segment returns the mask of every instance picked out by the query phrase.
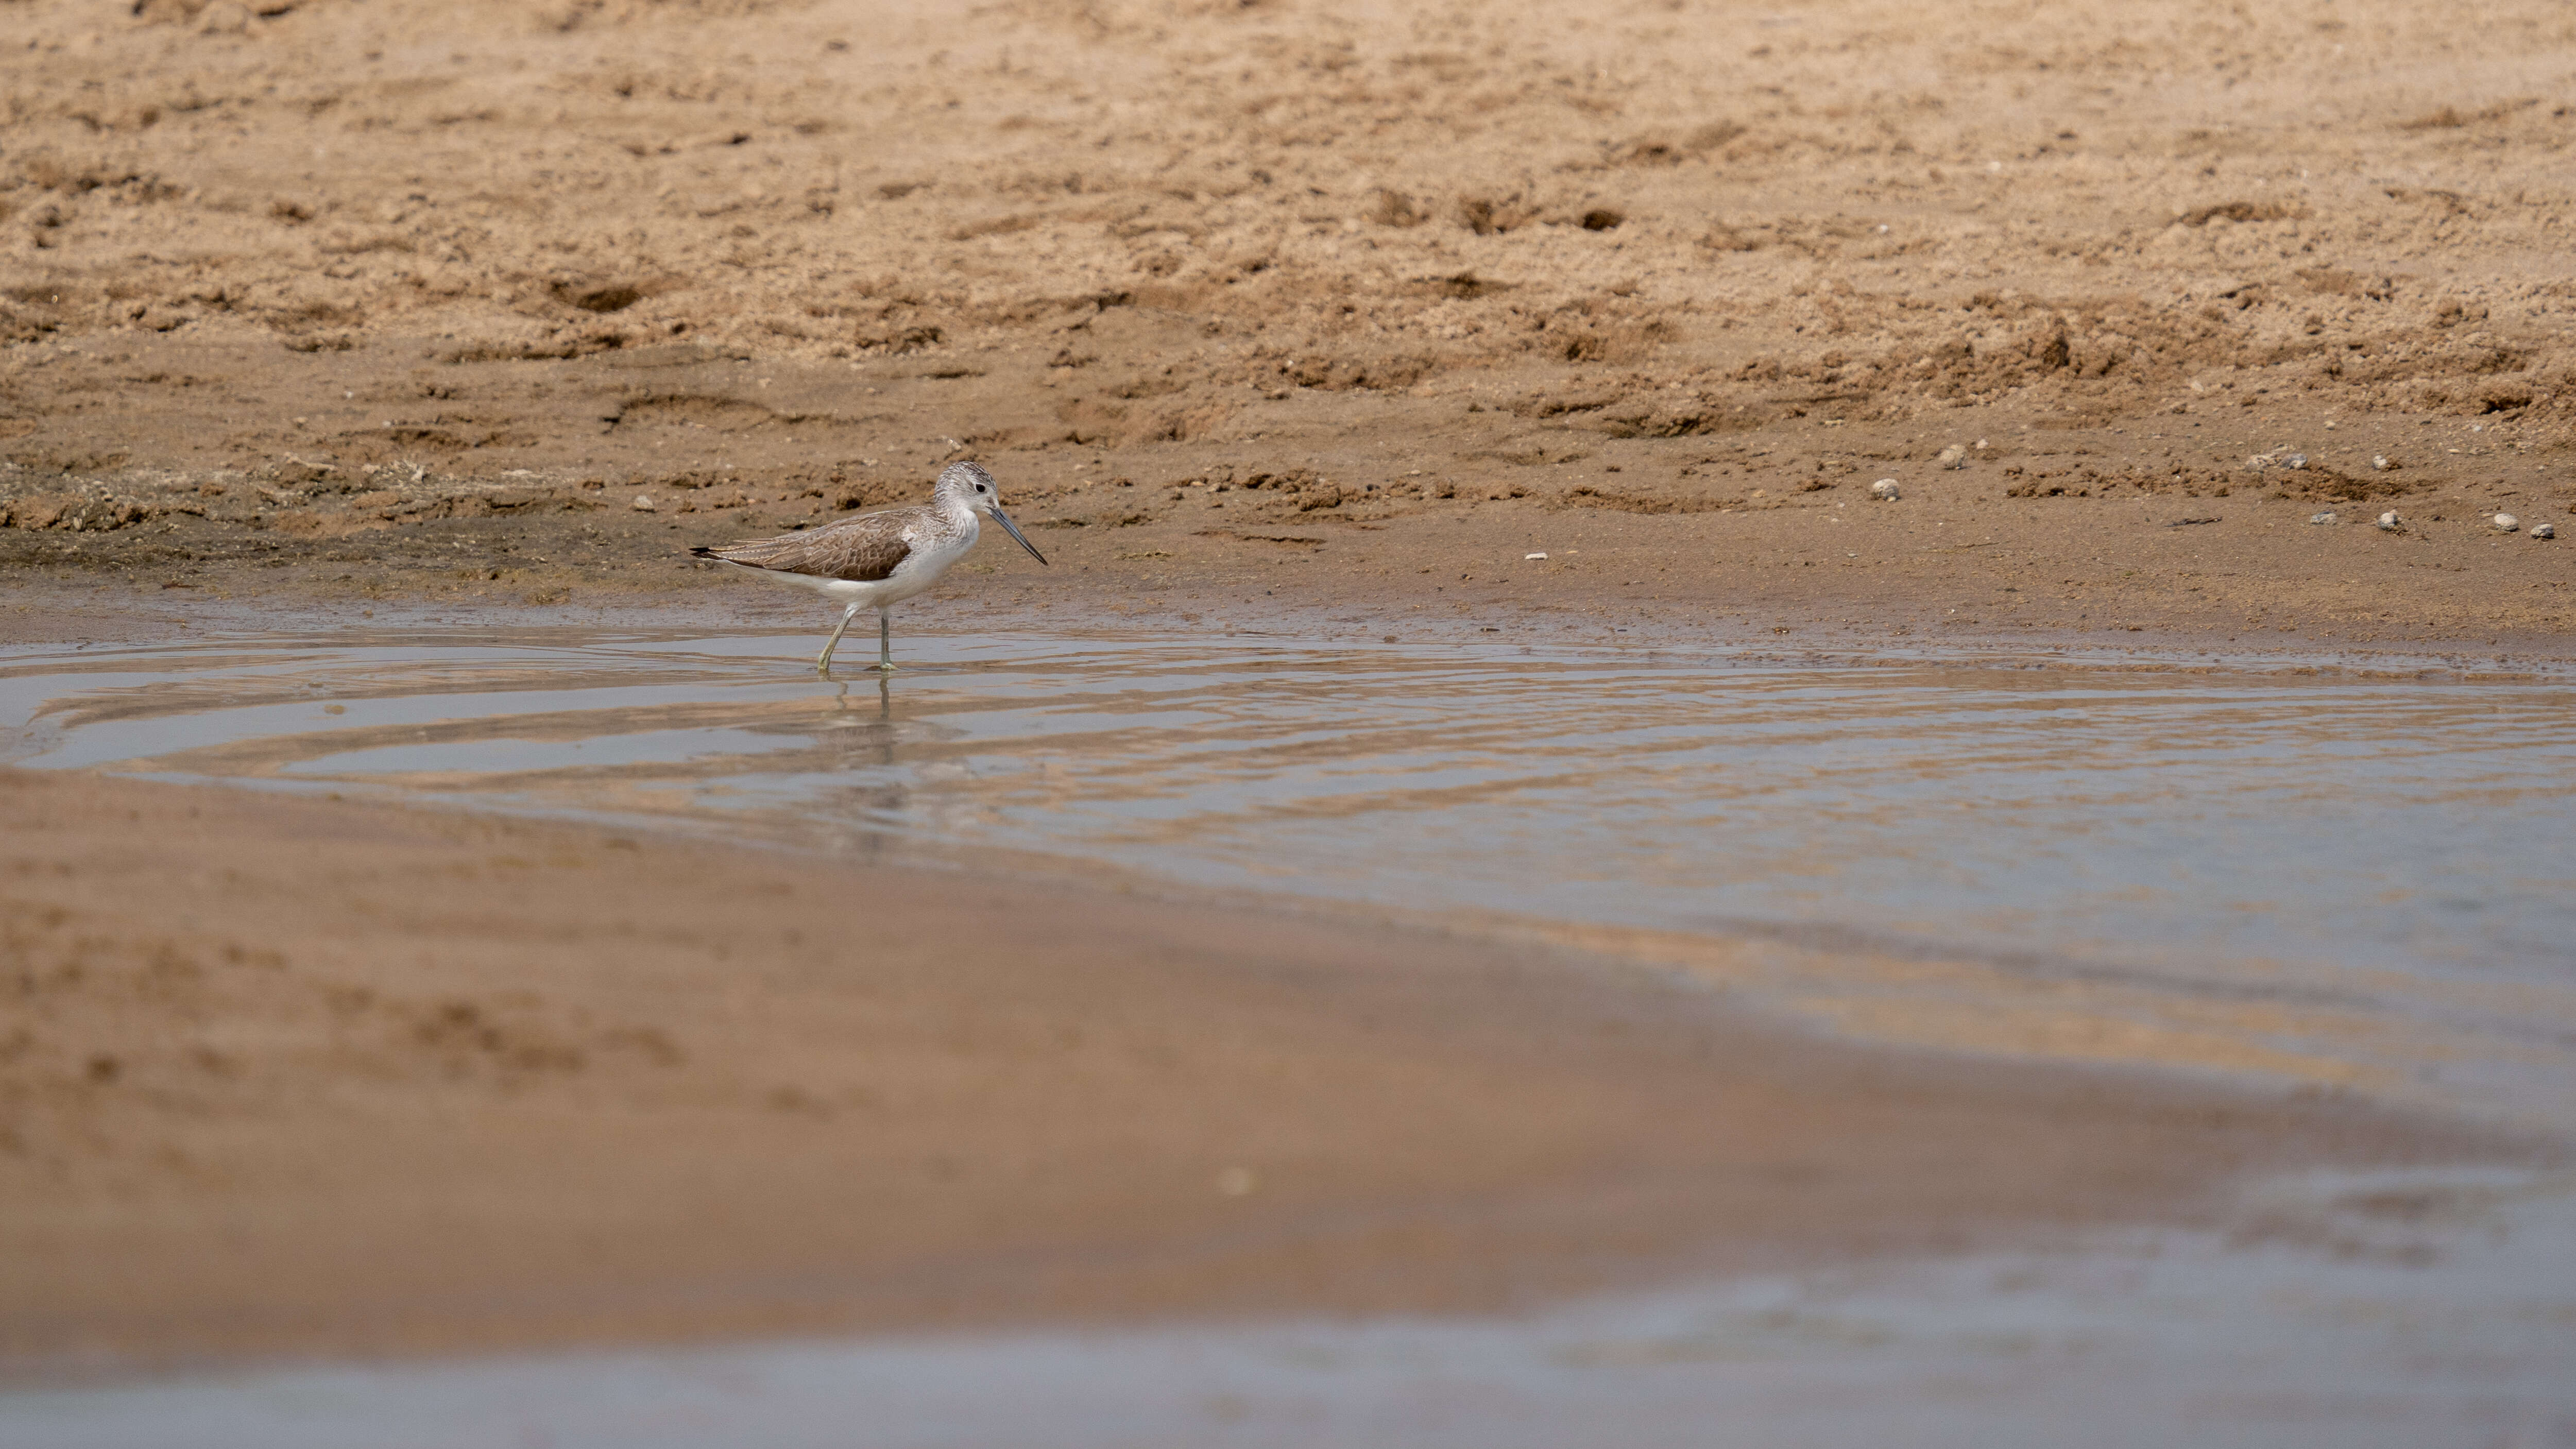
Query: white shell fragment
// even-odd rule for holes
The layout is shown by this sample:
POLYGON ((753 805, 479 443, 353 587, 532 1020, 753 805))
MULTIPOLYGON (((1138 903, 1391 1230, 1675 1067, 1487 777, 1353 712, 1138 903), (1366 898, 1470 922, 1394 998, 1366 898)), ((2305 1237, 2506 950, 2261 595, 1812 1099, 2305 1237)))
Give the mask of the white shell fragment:
POLYGON ((1890 478, 1877 480, 1870 485, 1869 495, 1872 499, 1882 501, 1895 501, 1901 498, 1901 491, 1897 480, 1890 478))
POLYGON ((630 507, 635 511, 648 512, 655 512, 656 506, 649 494, 639 493, 633 497, 630 507))
POLYGON ((2516 516, 2509 513, 2498 513, 2492 517, 2491 524, 2498 531, 2508 533, 2518 531, 2521 522, 2516 516))
POLYGON ((1936 465, 1943 470, 1955 470, 1964 466, 1967 456, 1967 449, 1960 445, 1954 444, 1942 449, 1936 456, 1936 465))
POLYGON ((2307 522, 2311 525, 2335 525, 2339 523, 2338 514, 2332 511, 2324 511, 2313 514, 2307 522))
POLYGON ((2374 455, 2370 464, 2374 470, 2385 471, 2395 466, 2386 455, 2374 455))
POLYGON ((2383 531, 2396 532, 2404 532, 2405 524, 2401 517, 2393 510, 2381 514, 2376 521, 2376 526, 2383 531))
POLYGON ((1544 552, 1534 552, 1525 554, 1525 561, 1543 561, 1548 559, 1549 555, 1544 552))
POLYGON ((2556 530, 2553 524, 2543 523, 2532 527, 2529 532, 2529 536, 2534 539, 2554 539, 2556 535, 2556 530))

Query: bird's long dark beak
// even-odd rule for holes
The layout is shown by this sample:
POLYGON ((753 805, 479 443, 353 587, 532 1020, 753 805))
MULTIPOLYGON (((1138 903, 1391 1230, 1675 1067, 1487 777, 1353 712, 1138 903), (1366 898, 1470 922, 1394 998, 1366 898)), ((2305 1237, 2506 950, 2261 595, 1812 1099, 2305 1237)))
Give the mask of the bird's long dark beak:
POLYGON ((1021 533, 999 506, 995 505, 992 509, 992 516, 1014 540, 1042 565, 1046 564, 1047 560, 1021 533))

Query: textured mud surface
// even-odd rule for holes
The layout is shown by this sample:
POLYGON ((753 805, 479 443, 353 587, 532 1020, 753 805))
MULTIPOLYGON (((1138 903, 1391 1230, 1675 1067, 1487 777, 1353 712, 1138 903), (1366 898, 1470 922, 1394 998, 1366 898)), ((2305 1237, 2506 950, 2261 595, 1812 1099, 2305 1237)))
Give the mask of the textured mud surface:
POLYGON ((291 586, 520 598, 680 585, 675 548, 923 493, 938 459, 981 456, 1079 569, 1153 586, 1278 589, 1277 556, 1324 553, 1336 596, 1436 604, 1525 552, 1581 547, 1602 573, 1559 570, 1550 596, 1594 608, 1656 585, 1674 601, 1787 621, 2273 632, 2530 644, 2565 636, 2570 566, 2529 527, 2567 522, 2576 356, 2567 343, 2576 19, 2537 0, 2456 16, 2388 2, 2260 14, 2186 0, 2034 17, 2016 6, 1827 4, 1763 14, 1710 4, 1353 7, 1324 4, 872 7, 826 4, 146 5, 14 4, 0 198, 0 556, 17 568, 219 588, 291 586), (1911 520, 1868 547, 1816 526, 1882 476, 1900 479, 1911 520))

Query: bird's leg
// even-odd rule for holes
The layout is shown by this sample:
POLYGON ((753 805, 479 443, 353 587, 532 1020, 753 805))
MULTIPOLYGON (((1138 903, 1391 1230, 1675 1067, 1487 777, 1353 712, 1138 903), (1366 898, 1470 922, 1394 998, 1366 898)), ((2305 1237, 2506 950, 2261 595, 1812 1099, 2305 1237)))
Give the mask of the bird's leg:
POLYGON ((842 619, 830 637, 824 649, 818 657, 816 666, 818 674, 828 675, 831 660, 836 647, 848 625, 860 608, 859 604, 854 603, 846 609, 842 619))
POLYGON ((890 612, 880 608, 880 629, 881 657, 877 669, 884 672, 892 672, 895 667, 891 658, 890 629, 890 612))

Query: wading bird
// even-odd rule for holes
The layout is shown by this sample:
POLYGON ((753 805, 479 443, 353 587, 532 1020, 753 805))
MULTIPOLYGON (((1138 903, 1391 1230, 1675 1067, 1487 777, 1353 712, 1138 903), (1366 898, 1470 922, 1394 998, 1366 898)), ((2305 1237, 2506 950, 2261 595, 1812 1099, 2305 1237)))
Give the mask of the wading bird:
POLYGON ((847 607, 816 662, 817 673, 828 673, 835 648, 852 620, 862 608, 875 608, 880 614, 880 670, 892 671, 889 607, 928 589, 980 538, 980 517, 989 515, 1043 566, 1047 561, 1002 511, 994 478, 978 463, 960 462, 949 465, 938 477, 932 502, 870 511, 810 530, 712 548, 692 548, 692 556, 720 561, 782 583, 810 589, 847 607))

